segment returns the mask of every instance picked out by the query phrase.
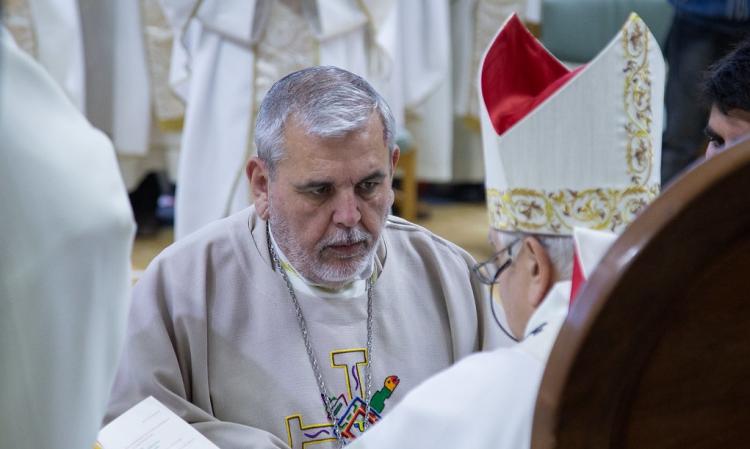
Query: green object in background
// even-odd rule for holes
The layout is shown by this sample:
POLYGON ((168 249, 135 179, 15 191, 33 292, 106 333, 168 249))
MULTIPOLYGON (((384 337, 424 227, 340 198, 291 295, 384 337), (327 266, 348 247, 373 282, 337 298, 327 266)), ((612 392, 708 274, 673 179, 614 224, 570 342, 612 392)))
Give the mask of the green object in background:
POLYGON ((667 0, 542 0, 542 34, 541 39, 546 48, 560 60, 572 63, 587 63, 600 52, 620 29, 631 12, 636 12, 648 26, 663 49, 672 19, 673 9, 667 0))

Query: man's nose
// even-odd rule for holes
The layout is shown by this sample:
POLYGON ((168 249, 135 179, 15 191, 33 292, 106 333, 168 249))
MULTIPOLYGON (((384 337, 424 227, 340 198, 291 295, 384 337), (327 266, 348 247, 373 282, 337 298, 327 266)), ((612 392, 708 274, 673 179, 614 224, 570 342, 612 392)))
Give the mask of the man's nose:
POLYGON ((333 218, 334 224, 349 227, 353 227, 360 222, 361 215, 357 198, 353 191, 344 191, 339 193, 335 199, 333 218))

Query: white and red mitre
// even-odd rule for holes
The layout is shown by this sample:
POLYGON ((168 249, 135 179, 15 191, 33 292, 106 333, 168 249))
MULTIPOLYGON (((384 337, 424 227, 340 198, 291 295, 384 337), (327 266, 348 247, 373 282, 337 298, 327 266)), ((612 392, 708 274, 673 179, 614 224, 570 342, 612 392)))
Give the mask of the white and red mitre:
POLYGON ((503 231, 519 231, 542 234, 571 235, 574 227, 621 232, 642 207, 656 197, 659 191, 665 66, 661 52, 655 39, 643 21, 633 13, 608 46, 591 63, 570 71, 537 41, 515 15, 507 20, 489 46, 480 66, 479 90, 486 177, 487 200, 491 227, 503 231))

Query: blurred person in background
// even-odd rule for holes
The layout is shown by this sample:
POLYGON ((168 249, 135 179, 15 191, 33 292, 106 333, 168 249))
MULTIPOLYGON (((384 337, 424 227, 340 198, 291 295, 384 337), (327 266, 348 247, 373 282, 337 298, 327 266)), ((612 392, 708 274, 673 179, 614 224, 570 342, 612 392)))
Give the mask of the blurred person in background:
POLYGON ((710 113, 705 133, 709 141, 706 156, 710 157, 750 135, 750 39, 746 39, 734 50, 711 67, 706 78, 704 89, 706 100, 710 107, 710 113))
POLYGON ((701 101, 701 82, 704 71, 714 62, 723 56, 750 33, 750 0, 669 0, 676 11, 668 37, 665 50, 668 66, 668 74, 665 100, 667 123, 663 138, 662 167, 662 182, 664 186, 699 156, 706 139, 701 133, 710 111, 701 101))

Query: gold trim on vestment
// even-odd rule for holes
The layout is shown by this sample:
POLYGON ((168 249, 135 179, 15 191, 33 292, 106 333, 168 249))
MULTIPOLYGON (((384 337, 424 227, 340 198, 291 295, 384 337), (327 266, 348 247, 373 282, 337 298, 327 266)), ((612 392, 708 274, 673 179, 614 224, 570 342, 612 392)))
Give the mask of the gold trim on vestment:
POLYGON ((565 189, 554 191, 549 191, 518 188, 501 191, 488 188, 487 195, 491 227, 502 231, 565 235, 570 234, 575 226, 598 230, 620 231, 631 222, 642 208, 655 199, 659 192, 659 183, 648 186, 633 185, 621 189, 611 188, 596 188, 581 190, 565 189))

